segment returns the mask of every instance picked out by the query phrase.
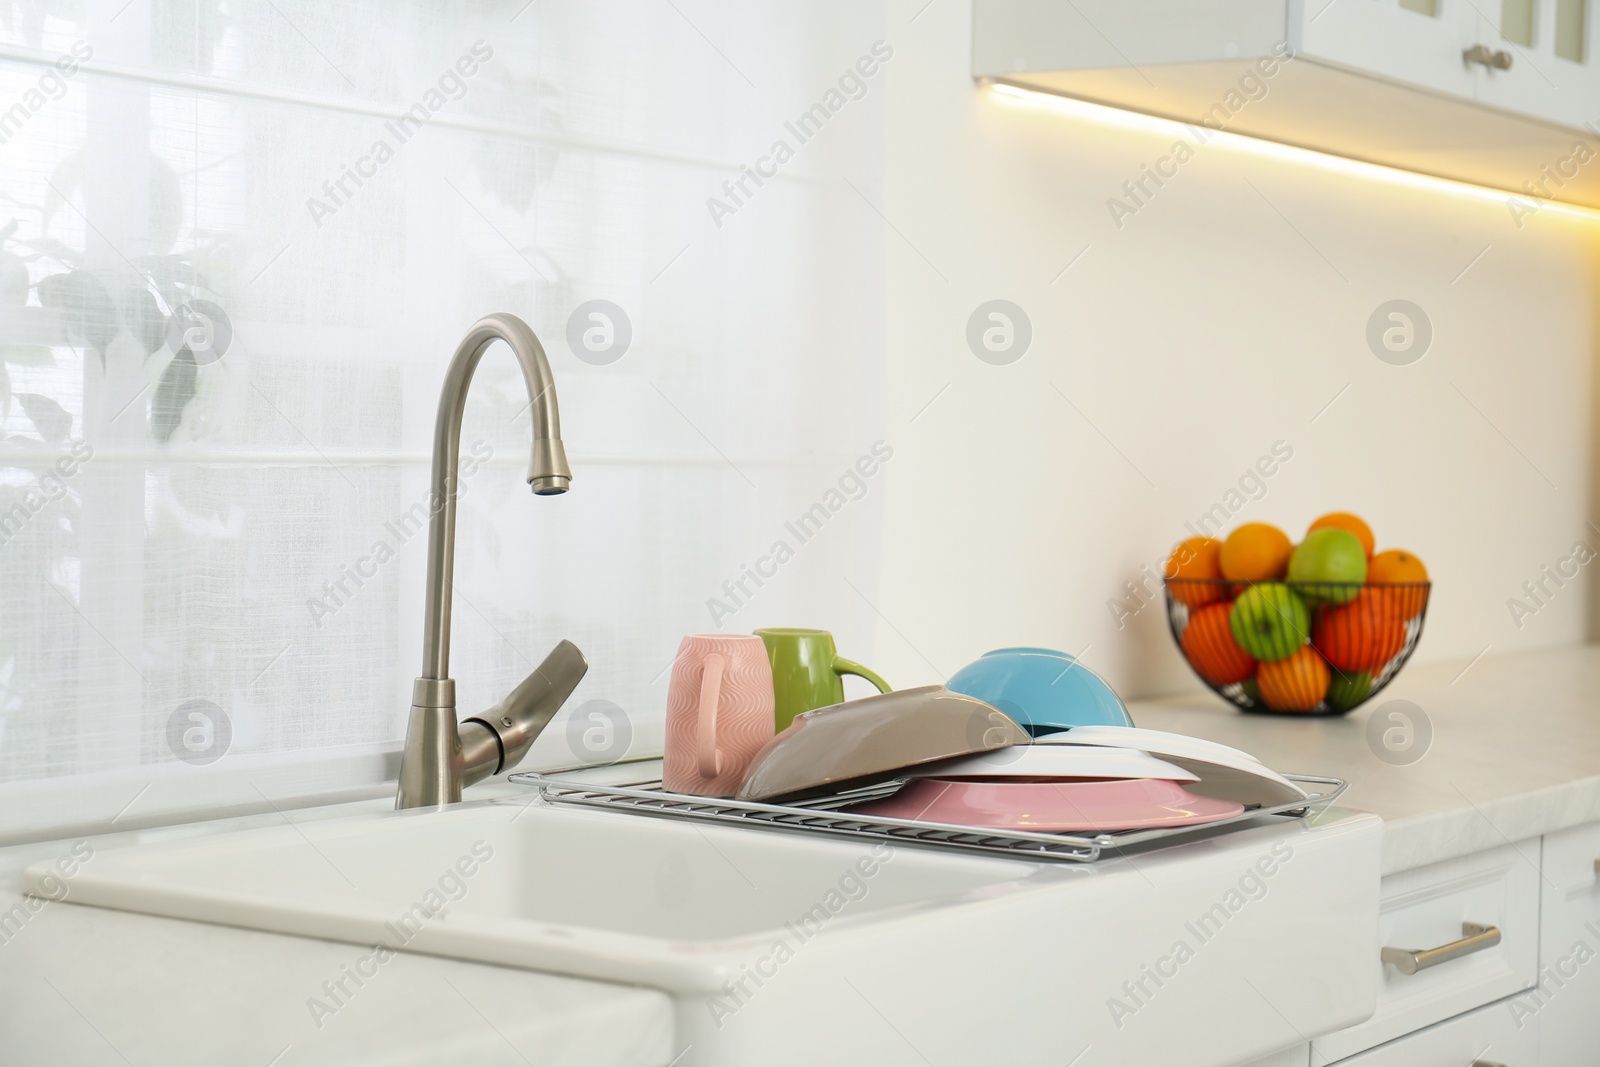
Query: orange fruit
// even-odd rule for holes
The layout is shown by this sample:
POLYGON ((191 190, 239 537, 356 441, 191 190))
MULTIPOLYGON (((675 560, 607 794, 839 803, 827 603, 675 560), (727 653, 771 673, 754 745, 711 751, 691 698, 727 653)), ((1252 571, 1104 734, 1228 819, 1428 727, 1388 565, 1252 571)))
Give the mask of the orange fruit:
POLYGON ((1373 556, 1369 566, 1367 581, 1375 583, 1423 583, 1429 580, 1427 569, 1419 558, 1403 550, 1390 549, 1373 556))
POLYGON ((1200 581, 1191 582, 1187 579, 1214 581, 1222 578, 1220 563, 1221 542, 1212 537, 1196 536, 1182 541, 1176 546, 1166 562, 1165 578, 1180 580, 1175 584, 1169 584, 1167 588, 1175 599, 1193 608, 1212 603, 1223 598, 1226 588, 1220 584, 1206 584, 1200 581))
POLYGON ((1251 677, 1256 668, 1256 661, 1239 646, 1232 636, 1230 625, 1231 603, 1222 603, 1202 607, 1191 616, 1180 639, 1180 648, 1188 662, 1203 679, 1215 687, 1243 681, 1251 677))
POLYGON ((1309 712, 1315 709, 1323 700, 1329 686, 1330 672, 1327 663, 1310 647, 1302 647, 1289 657, 1278 661, 1261 663, 1255 679, 1263 700, 1269 707, 1281 711, 1309 712))
POLYGON ((1313 624, 1312 644, 1335 668, 1348 673, 1376 671, 1395 657, 1404 647, 1407 634, 1405 619, 1396 600, 1384 590, 1367 589, 1350 604, 1324 608, 1313 624))
POLYGON ((1427 570, 1421 560, 1404 550, 1387 550, 1373 557, 1369 565, 1367 582, 1379 584, 1398 584, 1403 587, 1383 591, 1391 598, 1402 618, 1409 619, 1419 615, 1426 604, 1428 591, 1424 584, 1429 580, 1427 570))
POLYGON ((1312 522, 1308 528, 1307 533, 1326 528, 1343 529, 1355 535, 1360 542, 1369 561, 1373 556, 1375 548, 1375 538, 1368 524, 1358 516, 1347 512, 1333 512, 1324 515, 1312 522))
POLYGON ((1277 528, 1266 523, 1247 523, 1234 530, 1223 543, 1220 555, 1220 566, 1223 576, 1229 580, 1241 582, 1278 581, 1285 576, 1293 546, 1286 534, 1277 528))

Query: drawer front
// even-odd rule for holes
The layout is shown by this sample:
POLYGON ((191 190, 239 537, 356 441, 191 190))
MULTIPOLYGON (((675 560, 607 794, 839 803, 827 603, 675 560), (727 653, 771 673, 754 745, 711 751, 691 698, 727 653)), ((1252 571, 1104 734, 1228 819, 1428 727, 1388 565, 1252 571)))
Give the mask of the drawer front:
POLYGON ((1512 999, 1507 1012, 1522 1029, 1538 1023, 1544 1067, 1592 1067, 1600 1058, 1600 883, 1595 865, 1600 861, 1600 824, 1590 824, 1544 838, 1540 964, 1535 988, 1512 999))
POLYGON ((1536 838, 1383 879, 1377 943, 1373 950, 1373 967, 1380 972, 1376 1012, 1370 1020, 1314 1041, 1315 1060, 1333 1062, 1534 986, 1539 947, 1540 843, 1536 838), (1405 973, 1399 965, 1382 962, 1382 949, 1429 950, 1457 944, 1456 950, 1419 958, 1416 973, 1405 973), (1498 929, 1499 941, 1484 936, 1467 943, 1465 924, 1498 929))
POLYGON ((1407 1036, 1340 1062, 1337 1067, 1497 1067, 1548 1067, 1549 1060, 1540 1061, 1540 1043, 1537 1025, 1531 1025, 1518 1029, 1504 1003, 1496 1003, 1407 1036))

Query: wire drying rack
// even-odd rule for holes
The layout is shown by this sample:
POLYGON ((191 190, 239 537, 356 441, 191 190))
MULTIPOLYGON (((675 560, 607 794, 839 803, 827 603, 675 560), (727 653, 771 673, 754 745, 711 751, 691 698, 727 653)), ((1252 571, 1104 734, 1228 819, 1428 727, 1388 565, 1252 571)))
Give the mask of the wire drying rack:
POLYGON ((1341 779, 1306 775, 1284 775, 1307 792, 1305 800, 1251 809, 1231 818, 1193 826, 1101 833, 1087 836, 1027 831, 1004 831, 855 814, 842 808, 894 794, 907 780, 899 779, 785 805, 704 797, 664 791, 656 780, 622 786, 598 784, 528 771, 510 776, 509 780, 536 788, 546 802, 620 811, 631 814, 736 825, 789 832, 804 832, 1002 855, 1024 860, 1093 863, 1105 854, 1174 843, 1185 838, 1215 834, 1221 829, 1259 825, 1269 818, 1298 819, 1327 806, 1344 792, 1348 784, 1341 779))

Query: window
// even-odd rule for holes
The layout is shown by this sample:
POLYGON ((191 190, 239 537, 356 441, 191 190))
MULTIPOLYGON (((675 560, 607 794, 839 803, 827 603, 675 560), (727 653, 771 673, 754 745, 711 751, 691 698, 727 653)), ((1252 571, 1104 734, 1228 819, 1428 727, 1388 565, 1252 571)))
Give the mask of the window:
MULTIPOLYGON (((681 633, 788 623, 850 630, 853 649, 871 640, 870 609, 838 577, 870 590, 877 552, 875 486, 757 587, 745 573, 880 435, 883 402, 880 225, 842 178, 874 197, 883 76, 840 80, 880 34, 869 16, 727 3, 693 26, 670 5, 401 5, 379 17, 366 4, 260 1, 219 8, 135 5, 113 22, 57 8, 0 28, 16 58, 0 62, 0 333, 5 436, 0 449, 0 834, 108 818, 136 796, 130 816, 379 787, 393 768, 420 654, 427 464, 441 371, 468 324, 490 310, 521 314, 543 339, 554 369, 575 479, 567 497, 533 499, 522 480, 528 445, 526 398, 507 353, 488 353, 468 402, 451 668, 465 713, 498 700, 562 637, 586 651, 592 670, 571 703, 618 709, 635 752, 658 750, 667 668, 681 633), (599 299, 626 315, 632 346, 615 363, 581 357, 567 339, 573 312, 599 299), (830 94, 825 128, 800 143, 784 124, 830 94)), ((574 763, 562 716, 538 742, 533 762, 574 763)))

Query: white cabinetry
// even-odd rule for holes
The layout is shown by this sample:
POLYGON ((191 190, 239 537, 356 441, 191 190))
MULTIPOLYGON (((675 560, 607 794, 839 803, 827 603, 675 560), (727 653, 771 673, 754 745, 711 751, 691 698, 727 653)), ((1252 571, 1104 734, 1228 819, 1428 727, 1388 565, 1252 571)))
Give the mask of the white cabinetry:
POLYGON ((1303 23, 1299 41, 1290 40, 1301 54, 1355 71, 1452 95, 1462 100, 1475 99, 1482 65, 1465 62, 1464 52, 1482 39, 1479 14, 1466 0, 1436 0, 1431 14, 1404 7, 1396 0, 1306 0, 1311 13, 1303 23))
POLYGON ((1354 71, 1433 91, 1544 122, 1578 128, 1600 120, 1600 45, 1589 9, 1592 0, 1415 0, 1409 5, 1397 0, 1307 0, 1311 15, 1304 21, 1298 50, 1317 61, 1345 66, 1354 71))
MULTIPOLYGON (((1392 962, 1383 964, 1376 1011, 1369 1020, 1314 1040, 1309 1062, 1322 1067, 1593 1067, 1600 1062, 1600 823, 1589 824, 1383 879, 1375 965, 1383 948, 1436 948, 1458 939, 1461 923, 1496 927, 1501 937, 1407 974, 1392 962)), ((1304 1064, 1304 1050, 1285 1054, 1284 1065, 1304 1064)))
POLYGON ((1600 0, 1073 0, 974 0, 973 75, 984 81, 1067 96, 1352 158, 1534 196, 1600 207, 1600 140, 1585 124, 1600 130, 1600 28, 1590 9, 1600 0), (1579 140, 1589 143, 1581 160, 1573 161, 1579 140))
MULTIPOLYGON (((1406 1036, 1341 1062, 1338 1067, 1497 1067, 1542 1067, 1537 1026, 1525 1026, 1519 1029, 1504 1003, 1496 1003, 1406 1036)), ((1591 1052, 1585 1064, 1595 1062, 1591 1052)))
POLYGON ((1507 1013, 1526 1029, 1536 1022, 1541 1036, 1542 1067, 1591 1067, 1600 1060, 1600 885, 1596 865, 1600 860, 1600 826, 1592 824, 1545 837, 1543 865, 1540 968, 1536 988, 1512 1001, 1507 1013))
POLYGON ((1572 127, 1600 122, 1600 46, 1590 9, 1592 0, 1514 0, 1467 5, 1474 42, 1507 55, 1510 67, 1478 67, 1475 98, 1485 105, 1572 127))
POLYGON ((1380 916, 1371 965, 1380 972, 1377 1010, 1370 1020, 1314 1041, 1315 1059, 1328 1063, 1420 1029, 1533 986, 1538 963, 1539 929, 1540 842, 1535 839, 1384 878, 1380 898, 1380 916), (1384 949, 1434 953, 1419 956, 1415 970, 1408 974, 1411 965, 1381 962, 1384 949), (1471 935, 1477 929, 1494 932, 1471 935))

